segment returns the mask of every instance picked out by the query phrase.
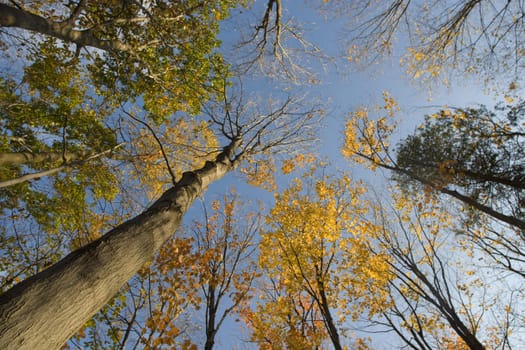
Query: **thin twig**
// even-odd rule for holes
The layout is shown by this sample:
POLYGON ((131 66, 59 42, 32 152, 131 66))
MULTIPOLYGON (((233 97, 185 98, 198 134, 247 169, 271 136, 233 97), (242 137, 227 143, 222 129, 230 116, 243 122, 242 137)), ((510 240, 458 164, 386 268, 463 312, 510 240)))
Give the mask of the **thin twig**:
POLYGON ((166 154, 162 143, 151 126, 147 123, 135 117, 127 111, 123 110, 124 113, 131 118, 137 122, 145 126, 152 134, 160 148, 163 157, 169 173, 172 181, 173 186, 174 184, 175 186, 177 182, 176 177, 172 169, 166 154))

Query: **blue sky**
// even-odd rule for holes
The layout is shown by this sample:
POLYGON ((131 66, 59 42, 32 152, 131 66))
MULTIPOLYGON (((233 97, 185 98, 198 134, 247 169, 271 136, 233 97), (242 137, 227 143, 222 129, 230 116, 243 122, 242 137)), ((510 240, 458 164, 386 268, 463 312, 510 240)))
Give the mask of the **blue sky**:
MULTIPOLYGON (((304 38, 320 49, 331 59, 318 61, 314 58, 306 59, 299 54, 297 63, 306 67, 316 76, 313 80, 301 80, 299 84, 290 83, 277 68, 273 77, 268 77, 255 70, 241 77, 246 95, 266 98, 271 96, 277 98, 292 94, 306 95, 308 100, 321 102, 326 112, 322 125, 318 132, 318 142, 310 146, 320 157, 328 160, 330 164, 328 171, 351 170, 354 175, 363 180, 379 192, 383 190, 388 174, 373 174, 362 168, 354 167, 341 156, 340 149, 343 143, 343 131, 348 113, 362 106, 371 106, 382 103, 383 92, 389 92, 402 109, 398 114, 398 127, 394 139, 400 139, 413 131, 427 113, 431 113, 446 105, 463 107, 482 103, 491 105, 496 102, 495 98, 486 93, 485 85, 473 77, 455 79, 447 86, 436 84, 431 87, 425 86, 405 74, 405 68, 400 65, 400 60, 405 51, 405 43, 402 37, 397 40, 394 53, 367 67, 358 67, 345 58, 344 30, 349 22, 345 16, 327 18, 319 14, 319 1, 284 1, 282 24, 294 22, 302 27, 304 38)), ((224 44, 220 49, 227 59, 233 62, 240 61, 239 51, 234 48, 243 29, 248 34, 262 18, 267 1, 254 0, 252 10, 235 10, 232 18, 223 24, 221 36, 224 44)), ((245 203, 263 202, 266 208, 271 208, 274 197, 272 193, 247 185, 238 171, 211 185, 203 200, 208 203, 212 200, 219 199, 234 186, 245 203)), ((216 340, 216 349, 252 349, 256 347, 245 342, 249 335, 230 317, 220 330, 216 340)), ((185 225, 191 225, 192 221, 202 219, 202 203, 196 203, 185 218, 185 225)), ((378 349, 390 349, 391 338, 374 336, 378 349)), ((292 176, 283 176, 277 180, 280 190, 286 187, 292 176)), ((292 50, 298 48, 297 41, 283 42, 292 50)), ((194 332, 203 338, 203 331, 194 332)), ((202 316, 197 314, 197 320, 202 316)))
MULTIPOLYGON (((352 170, 353 174, 371 185, 380 192, 386 184, 385 178, 380 175, 374 175, 364 169, 352 167, 341 155, 340 150, 343 143, 343 132, 347 114, 361 106, 370 106, 381 103, 383 92, 388 91, 398 102, 401 110, 398 114, 399 126, 393 138, 400 139, 412 132, 423 119, 425 114, 434 112, 441 106, 456 106, 463 107, 482 103, 490 105, 495 103, 495 98, 487 94, 484 85, 473 77, 454 81, 448 86, 438 84, 430 88, 421 84, 405 74, 405 68, 400 65, 400 59, 404 49, 397 49, 396 53, 371 66, 364 68, 354 66, 342 57, 337 65, 326 65, 324 70, 317 67, 318 84, 290 85, 282 81, 276 81, 260 76, 242 78, 247 94, 276 96, 297 89, 311 97, 325 102, 327 113, 323 123, 323 128, 319 131, 318 154, 328 159, 332 169, 352 170)), ((303 24, 306 38, 332 56, 340 55, 344 52, 340 39, 344 37, 343 29, 347 20, 343 17, 326 21, 320 16, 317 9, 310 7, 302 1, 282 2, 286 7, 282 20, 292 19, 303 24)), ((233 186, 242 196, 243 200, 262 200, 267 208, 272 207, 273 194, 252 187, 243 183, 238 173, 233 173, 211 186, 205 195, 206 199, 217 199, 233 186)), ((261 18, 266 1, 255 1, 255 10, 233 16, 232 23, 226 23, 221 34, 224 44, 223 51, 233 59, 231 46, 236 42, 238 32, 231 29, 240 22, 247 21, 255 26, 255 21, 261 18)), ((216 343, 217 349, 250 349, 255 347, 244 342, 249 335, 230 319, 219 332, 216 343)), ((391 341, 398 342, 397 338, 392 338, 375 335, 377 349, 390 349, 391 341)), ((188 222, 199 215, 197 204, 185 220, 188 222)), ((286 185, 288 178, 277 181, 281 188, 286 185)), ((402 40, 397 44, 402 47, 402 40)))

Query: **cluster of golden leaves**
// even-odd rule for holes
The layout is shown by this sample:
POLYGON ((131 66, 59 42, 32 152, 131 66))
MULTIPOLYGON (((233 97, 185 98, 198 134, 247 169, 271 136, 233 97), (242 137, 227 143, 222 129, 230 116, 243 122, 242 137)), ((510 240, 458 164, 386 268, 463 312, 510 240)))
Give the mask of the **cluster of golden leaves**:
POLYGON ((369 108, 362 107, 350 113, 347 119, 345 130, 345 141, 341 151, 344 156, 358 163, 363 164, 374 170, 379 163, 388 162, 385 152, 389 147, 389 138, 395 127, 395 121, 392 119, 399 110, 399 106, 395 100, 388 92, 383 92, 383 99, 384 104, 373 109, 377 114, 377 118, 373 119, 369 118, 370 112, 369 108))
MULTIPOLYGON (((386 304, 385 286, 391 276, 386 257, 372 252, 368 245, 378 228, 362 220, 368 209, 368 203, 362 198, 366 190, 362 184, 351 180, 350 176, 344 175, 336 177, 328 177, 314 181, 295 179, 290 187, 275 196, 276 202, 267 219, 268 229, 261 233, 259 264, 265 276, 273 281, 272 287, 279 296, 269 297, 263 294, 255 312, 250 313, 250 325, 255 329, 252 336, 255 341, 261 341, 263 332, 267 327, 284 338, 292 336, 296 330, 292 325, 301 325, 302 336, 310 341, 310 346, 314 346, 327 337, 327 331, 320 320, 327 316, 320 303, 324 294, 330 309, 338 314, 337 325, 343 325, 348 315, 357 320, 363 313, 382 309, 386 304), (308 310, 308 315, 317 314, 314 321, 297 310, 308 310), (316 337, 307 334, 312 328, 316 337), (292 318, 296 321, 287 323, 292 318)), ((365 348, 366 341, 360 339, 360 348, 365 348)))
MULTIPOLYGON (((275 177, 277 173, 277 168, 274 159, 266 155, 258 159, 250 158, 246 160, 246 163, 240 170, 246 177, 248 184, 262 188, 268 191, 273 192, 277 190, 277 185, 275 181, 275 177)), ((282 160, 280 169, 282 174, 287 175, 296 170, 302 169, 309 165, 313 164, 316 160, 312 154, 299 153, 282 160)))
MULTIPOLYGON (((261 295, 260 300, 256 302, 255 310, 246 307, 242 314, 242 319, 251 331, 251 340, 257 343, 259 349, 264 350, 289 349, 307 349, 319 347, 328 336, 321 319, 314 307, 312 298, 304 293, 292 293, 283 289, 275 289, 275 294, 261 295)), ((271 289, 276 287, 269 283, 264 288, 271 289)))

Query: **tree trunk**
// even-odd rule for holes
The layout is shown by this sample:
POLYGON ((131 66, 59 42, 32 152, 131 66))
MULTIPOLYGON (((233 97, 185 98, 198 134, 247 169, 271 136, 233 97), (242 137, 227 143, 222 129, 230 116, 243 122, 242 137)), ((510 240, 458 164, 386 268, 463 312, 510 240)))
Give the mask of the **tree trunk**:
POLYGON ((72 166, 81 166, 89 161, 111 153, 122 145, 122 143, 111 149, 81 159, 84 153, 68 153, 63 157, 62 154, 56 153, 50 153, 32 154, 28 152, 12 153, 0 153, 0 166, 6 164, 19 164, 32 163, 46 161, 52 162, 61 159, 65 158, 66 161, 70 163, 46 170, 34 173, 27 174, 17 178, 3 181, 0 182, 0 188, 11 186, 31 180, 49 176, 72 166))
POLYGON ((323 300, 323 304, 322 306, 324 315, 325 315, 325 324, 326 322, 328 332, 334 348, 336 350, 343 350, 340 340, 337 328, 336 327, 330 311, 327 305, 325 304, 324 303, 327 302, 325 294, 323 292, 322 296, 323 300))
POLYGON ((506 215, 495 210, 488 206, 481 203, 470 197, 453 190, 437 185, 433 182, 397 166, 390 165, 374 161, 368 157, 364 156, 363 158, 368 159, 378 166, 398 173, 406 175, 435 190, 453 197, 474 208, 484 213, 510 225, 525 231, 525 221, 524 221, 513 216, 506 215))
MULTIPOLYGON (((471 350, 484 350, 485 348, 475 335, 463 321, 457 313, 456 310, 452 304, 453 301, 449 295, 442 290, 448 291, 449 287, 447 281, 443 280, 444 285, 442 287, 440 284, 434 277, 434 282, 419 268, 417 263, 412 260, 409 267, 414 274, 430 291, 430 297, 420 293, 422 297, 428 301, 436 307, 459 337, 465 342, 471 350)), ((400 259, 404 259, 401 255, 400 259)), ((431 268, 434 272, 434 267, 431 268)))
POLYGON ((134 48, 117 40, 102 40, 95 37, 92 31, 88 29, 84 30, 74 30, 67 22, 54 22, 46 18, 36 15, 24 10, 5 4, 0 4, 0 27, 15 27, 54 37, 67 42, 76 44, 80 46, 94 47, 106 51, 110 51, 114 50, 128 52, 135 50, 139 51, 140 49, 134 48))
POLYGON ((51 163, 64 159, 68 162, 79 160, 88 156, 87 152, 82 153, 82 152, 69 153, 69 152, 64 155, 59 152, 40 153, 22 152, 5 152, 0 154, 0 166, 11 166, 22 165, 46 162, 51 163))
POLYGON ((329 307, 327 298, 323 282, 318 279, 317 283, 318 285, 321 300, 318 299, 319 306, 321 310, 324 320, 324 322, 335 350, 343 350, 337 328, 334 321, 329 307))
POLYGON ((209 184, 219 179, 235 167, 240 160, 240 156, 234 157, 235 148, 239 146, 241 140, 235 140, 219 154, 215 160, 207 162, 204 167, 193 172, 184 173, 181 180, 173 187, 164 193, 153 205, 141 214, 110 231, 99 239, 73 252, 49 268, 27 279, 0 296, 0 349, 58 349, 103 306, 116 294, 123 284, 131 278, 144 264, 151 261, 158 248, 175 233, 181 222, 183 216, 196 197, 203 193, 209 184))
POLYGON ((206 321, 206 340, 204 350, 212 350, 214 346, 214 340, 216 332, 215 321, 216 320, 217 306, 215 299, 215 287, 213 287, 211 281, 208 290, 207 300, 206 321))

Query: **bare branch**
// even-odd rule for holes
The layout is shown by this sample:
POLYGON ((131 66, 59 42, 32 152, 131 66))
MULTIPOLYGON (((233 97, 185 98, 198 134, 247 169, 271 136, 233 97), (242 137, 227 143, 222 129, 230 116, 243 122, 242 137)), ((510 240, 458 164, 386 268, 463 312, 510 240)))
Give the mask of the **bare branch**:
POLYGON ((244 28, 240 28, 242 38, 237 46, 234 61, 238 63, 236 69, 243 75, 255 69, 261 71, 265 74, 278 78, 284 77, 295 84, 307 83, 311 84, 316 81, 315 72, 316 68, 306 66, 312 63, 307 61, 311 59, 317 64, 333 61, 321 49, 306 39, 303 31, 291 20, 284 20, 281 0, 268 0, 263 17, 248 34, 244 34, 244 28))

